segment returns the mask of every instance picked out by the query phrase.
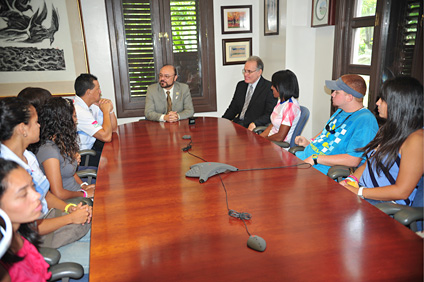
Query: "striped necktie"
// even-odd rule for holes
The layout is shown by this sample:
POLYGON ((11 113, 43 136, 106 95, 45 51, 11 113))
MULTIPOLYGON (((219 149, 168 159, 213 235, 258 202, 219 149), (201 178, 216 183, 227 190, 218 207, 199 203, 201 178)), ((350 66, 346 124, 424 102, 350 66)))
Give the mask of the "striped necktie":
POLYGON ((172 112, 172 101, 170 95, 170 91, 166 91, 167 97, 167 115, 171 110, 172 112))
POLYGON ((243 120, 251 99, 252 98, 253 90, 253 85, 250 85, 248 92, 246 96, 245 102, 240 115, 240 119, 243 120))

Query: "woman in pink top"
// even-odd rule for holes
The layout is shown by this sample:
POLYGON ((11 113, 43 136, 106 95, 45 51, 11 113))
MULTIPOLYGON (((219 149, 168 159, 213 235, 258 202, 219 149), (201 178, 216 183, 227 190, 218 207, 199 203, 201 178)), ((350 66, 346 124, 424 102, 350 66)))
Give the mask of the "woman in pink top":
POLYGON ((49 265, 44 260, 34 245, 38 245, 39 241, 38 235, 34 230, 32 225, 36 219, 40 218, 42 207, 40 199, 40 194, 35 191, 31 176, 27 172, 26 170, 13 161, 5 160, 0 158, 0 206, 10 219, 12 223, 13 231, 12 241, 10 246, 5 255, 1 258, 0 265, 0 277, 1 281, 45 281, 50 278, 51 274, 48 270, 49 265))
POLYGON ((271 115, 271 123, 260 135, 272 141, 283 141, 290 142, 294 130, 299 120, 301 112, 299 104, 297 100, 299 96, 299 88, 296 75, 291 70, 282 70, 273 74, 272 79, 272 89, 274 97, 279 99, 271 115))

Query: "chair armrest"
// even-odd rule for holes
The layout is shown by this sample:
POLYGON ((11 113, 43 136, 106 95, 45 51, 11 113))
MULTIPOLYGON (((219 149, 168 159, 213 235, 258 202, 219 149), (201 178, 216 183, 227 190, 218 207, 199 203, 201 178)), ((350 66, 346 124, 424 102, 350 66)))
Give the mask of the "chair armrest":
POLYGON ((379 203, 375 205, 375 206, 383 212, 388 215, 393 215, 400 211, 404 206, 398 204, 390 203, 379 203))
POLYGON ((302 146, 293 146, 295 147, 291 147, 289 150, 290 153, 294 154, 299 151, 302 151, 306 148, 302 146))
POLYGON ((351 173, 352 168, 347 166, 337 165, 335 165, 330 168, 327 174, 327 176, 328 176, 333 179, 338 181, 339 182, 344 178, 348 177, 351 173))
POLYGON ((252 131, 257 134, 261 134, 267 127, 268 126, 257 126, 259 127, 255 127, 252 131))
POLYGON ((77 279, 81 278, 84 274, 84 270, 82 266, 80 264, 69 262, 65 262, 67 263, 62 263, 54 265, 49 268, 49 270, 52 274, 52 275, 49 281, 55 281, 64 278, 70 278, 77 279))
POLYGON ((290 146, 290 144, 284 141, 272 141, 273 143, 283 148, 289 148, 290 146))
POLYGON ((86 150, 81 150, 78 152, 81 156, 85 155, 94 156, 96 155, 96 151, 94 150, 88 149, 84 149, 86 150))
POLYGON ((80 197, 76 197, 74 198, 63 200, 67 203, 72 203, 77 205, 81 202, 84 204, 82 205, 86 204, 90 206, 93 206, 93 201, 89 198, 80 197))
POLYGON ((97 178, 97 170, 93 169, 84 169, 86 170, 81 170, 76 172, 77 175, 81 178, 87 178, 87 180, 88 184, 92 184, 92 180, 93 178, 97 178))
POLYGON ((403 206, 400 211, 395 214, 394 218, 401 223, 406 226, 408 226, 412 223, 416 221, 423 220, 424 216, 424 211, 422 207, 417 207, 403 206))
POLYGON ((97 178, 97 171, 94 169, 84 169, 86 170, 81 170, 76 172, 76 173, 80 178, 84 177, 88 177, 97 178))
POLYGON ((61 255, 59 251, 57 249, 45 247, 41 247, 39 248, 39 252, 43 257, 44 259, 50 266, 53 265, 57 264, 59 262, 61 255))

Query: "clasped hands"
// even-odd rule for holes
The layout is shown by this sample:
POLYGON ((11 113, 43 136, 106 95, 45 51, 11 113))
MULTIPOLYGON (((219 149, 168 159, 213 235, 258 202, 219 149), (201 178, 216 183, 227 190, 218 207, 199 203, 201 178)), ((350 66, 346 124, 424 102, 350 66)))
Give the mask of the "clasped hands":
POLYGON ((177 112, 173 111, 170 111, 169 113, 164 116, 164 120, 168 122, 177 122, 179 120, 179 116, 178 116, 177 112))
POLYGON ((68 211, 72 219, 72 223, 75 224, 80 224, 84 225, 86 222, 87 224, 91 222, 92 214, 92 207, 87 205, 83 205, 83 203, 81 202, 76 206, 69 207, 68 211))

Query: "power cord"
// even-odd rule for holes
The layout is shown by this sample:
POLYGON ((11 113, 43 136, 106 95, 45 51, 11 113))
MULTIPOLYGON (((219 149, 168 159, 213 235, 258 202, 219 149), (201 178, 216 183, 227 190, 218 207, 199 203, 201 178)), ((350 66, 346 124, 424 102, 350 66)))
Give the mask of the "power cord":
POLYGON ((242 212, 240 213, 231 209, 229 209, 228 198, 227 191, 224 183, 222 178, 220 174, 218 174, 219 177, 221 181, 221 183, 225 192, 227 209, 228 211, 228 215, 232 217, 240 219, 244 223, 246 231, 250 237, 251 235, 245 222, 245 220, 249 220, 251 219, 251 215, 248 213, 242 212))
MULTIPOLYGON (((229 208, 228 200, 228 196, 227 192, 226 187, 220 174, 218 174, 219 177, 221 181, 222 186, 225 192, 226 199, 226 203, 229 217, 232 217, 240 219, 243 223, 245 227, 246 231, 249 236, 251 236, 246 223, 245 221, 251 219, 252 217, 250 213, 241 212, 241 213, 236 211, 229 208)), ((262 168, 244 169, 240 169, 236 172, 248 171, 263 170, 273 169, 288 168, 292 168, 297 167, 301 169, 306 169, 312 167, 312 165, 307 163, 301 163, 293 165, 285 166, 274 167, 262 168), (303 165, 304 165, 308 166, 304 168, 299 167, 303 165)), ((192 156, 197 158, 205 162, 207 162, 208 161, 194 154, 189 151, 192 147, 193 142, 192 141, 191 137, 190 136, 190 141, 186 147, 182 148, 182 151, 186 152, 192 156)))

